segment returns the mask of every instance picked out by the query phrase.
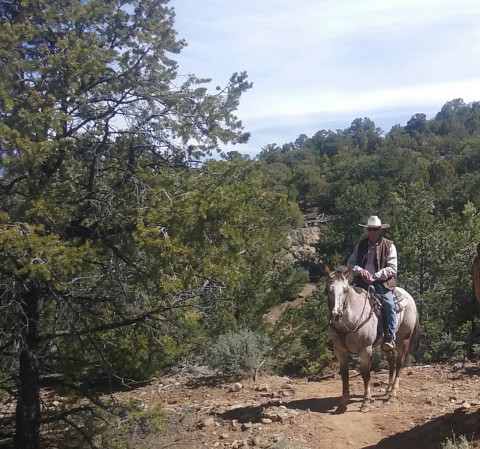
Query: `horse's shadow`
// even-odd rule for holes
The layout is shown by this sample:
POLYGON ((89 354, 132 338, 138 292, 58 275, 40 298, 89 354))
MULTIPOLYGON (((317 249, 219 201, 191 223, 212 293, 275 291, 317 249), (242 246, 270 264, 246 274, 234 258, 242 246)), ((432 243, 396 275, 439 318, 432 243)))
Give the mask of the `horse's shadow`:
MULTIPOLYGON (((280 404, 288 409, 308 411, 315 413, 332 414, 338 414, 337 408, 339 404, 340 398, 337 396, 331 397, 318 398, 314 397, 306 399, 291 400, 287 402, 285 401, 280 404)), ((217 414, 218 417, 225 420, 236 420, 240 423, 255 422, 261 422, 263 412, 267 409, 279 405, 274 403, 268 403, 258 406, 249 406, 241 407, 222 413, 217 414)), ((354 412, 357 411, 355 405, 363 403, 363 396, 359 395, 353 395, 348 405, 348 411, 354 412)), ((377 400, 387 401, 384 395, 382 396, 373 396, 377 400)))
MULTIPOLYGON (((310 411, 316 413, 334 413, 334 410, 337 406, 339 401, 339 397, 328 397, 324 398, 316 398, 287 401, 280 404, 288 409, 310 411)), ((268 408, 278 406, 278 403, 269 403, 257 406, 249 406, 241 407, 221 413, 217 414, 218 417, 224 420, 235 420, 241 423, 253 422, 251 423, 261 422, 263 414, 268 408)))
MULTIPOLYGON (((336 414, 340 413, 337 408, 340 403, 340 399, 337 395, 336 397, 316 398, 296 400, 288 402, 284 402, 283 405, 289 408, 317 413, 336 414)), ((357 404, 362 404, 364 399, 362 395, 352 395, 348 404, 347 411, 358 411, 355 406, 357 404)), ((388 398, 385 394, 381 394, 377 395, 372 395, 372 399, 376 401, 381 401, 387 404, 388 398)))
POLYGON ((332 397, 316 398, 293 400, 288 402, 284 402, 283 405, 289 409, 293 409, 313 412, 316 413, 334 413, 334 409, 338 406, 339 400, 338 396, 336 397, 332 397))

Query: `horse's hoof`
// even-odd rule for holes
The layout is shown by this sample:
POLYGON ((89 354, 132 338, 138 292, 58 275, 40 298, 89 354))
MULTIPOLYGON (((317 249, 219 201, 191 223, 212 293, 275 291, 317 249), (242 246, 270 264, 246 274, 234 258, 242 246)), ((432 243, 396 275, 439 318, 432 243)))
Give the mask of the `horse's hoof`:
POLYGON ((397 397, 395 395, 391 394, 390 394, 387 400, 388 405, 389 404, 394 403, 397 401, 397 397))
POLYGON ((342 414, 346 412, 347 408, 347 406, 343 404, 341 405, 339 405, 335 411, 335 414, 342 414))
POLYGON ((361 412, 363 413, 370 412, 371 408, 370 407, 367 403, 363 403, 360 409, 361 412))

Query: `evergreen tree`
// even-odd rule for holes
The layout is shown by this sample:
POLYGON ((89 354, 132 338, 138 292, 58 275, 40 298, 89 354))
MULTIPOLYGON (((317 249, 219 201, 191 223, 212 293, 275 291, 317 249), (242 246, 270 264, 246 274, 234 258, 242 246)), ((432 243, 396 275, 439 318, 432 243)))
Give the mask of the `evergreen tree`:
POLYGON ((0 136, 0 196, 0 285, 1 309, 0 358, 3 374, 1 388, 16 395, 16 446, 23 449, 38 448, 41 417, 40 388, 43 378, 56 375, 57 384, 74 396, 87 393, 79 385, 91 376, 113 382, 123 376, 144 378, 190 348, 188 342, 177 346, 176 339, 188 338, 194 343, 196 327, 206 326, 209 317, 228 315, 230 301, 240 277, 255 265, 261 269, 280 240, 280 228, 287 225, 292 209, 282 196, 263 192, 260 174, 240 164, 205 166, 205 171, 188 168, 192 159, 211 153, 225 143, 241 143, 248 138, 234 112, 244 91, 251 87, 245 73, 234 73, 226 86, 210 94, 205 80, 191 75, 179 79, 173 58, 185 44, 174 32, 174 13, 165 0, 101 1, 79 2, 66 0, 50 3, 11 1, 0 6, 0 136))

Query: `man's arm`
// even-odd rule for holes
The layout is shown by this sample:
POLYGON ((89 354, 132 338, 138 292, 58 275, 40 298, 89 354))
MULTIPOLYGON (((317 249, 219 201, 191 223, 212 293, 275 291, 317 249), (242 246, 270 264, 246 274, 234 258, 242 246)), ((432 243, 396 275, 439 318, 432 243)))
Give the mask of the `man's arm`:
POLYGON ((358 249, 359 245, 357 244, 352 254, 349 258, 347 262, 347 266, 352 268, 352 272, 354 276, 360 276, 365 283, 370 284, 374 282, 374 279, 371 273, 359 266, 357 264, 358 249))
POLYGON ((347 261, 347 267, 348 267, 352 268, 352 272, 354 275, 358 275, 362 271, 361 267, 357 265, 358 249, 359 245, 357 244, 354 249, 353 253, 352 253, 347 261))
POLYGON ((387 266, 374 274, 373 276, 375 280, 385 281, 397 273, 397 251, 395 246, 392 242, 389 255, 386 264, 387 266))

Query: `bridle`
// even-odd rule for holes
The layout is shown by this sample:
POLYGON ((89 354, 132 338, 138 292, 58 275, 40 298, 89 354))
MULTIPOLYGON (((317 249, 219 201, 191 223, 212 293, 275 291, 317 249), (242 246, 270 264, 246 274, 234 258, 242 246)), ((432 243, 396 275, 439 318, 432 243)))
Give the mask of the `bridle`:
MULTIPOLYGON (((347 309, 350 293, 353 287, 348 286, 347 292, 344 299, 342 307, 342 314, 339 320, 336 322, 331 319, 330 321, 336 331, 340 333, 340 331, 337 327, 336 324, 340 323, 344 329, 344 333, 350 333, 354 332, 358 330, 366 324, 374 314, 374 307, 372 305, 369 313, 366 318, 362 322, 361 320, 367 305, 369 296, 369 292, 367 290, 365 293, 365 299, 362 311, 359 316, 358 320, 351 328, 343 322, 343 317, 347 309)), ((330 309, 330 315, 332 315, 332 311, 330 309)))

